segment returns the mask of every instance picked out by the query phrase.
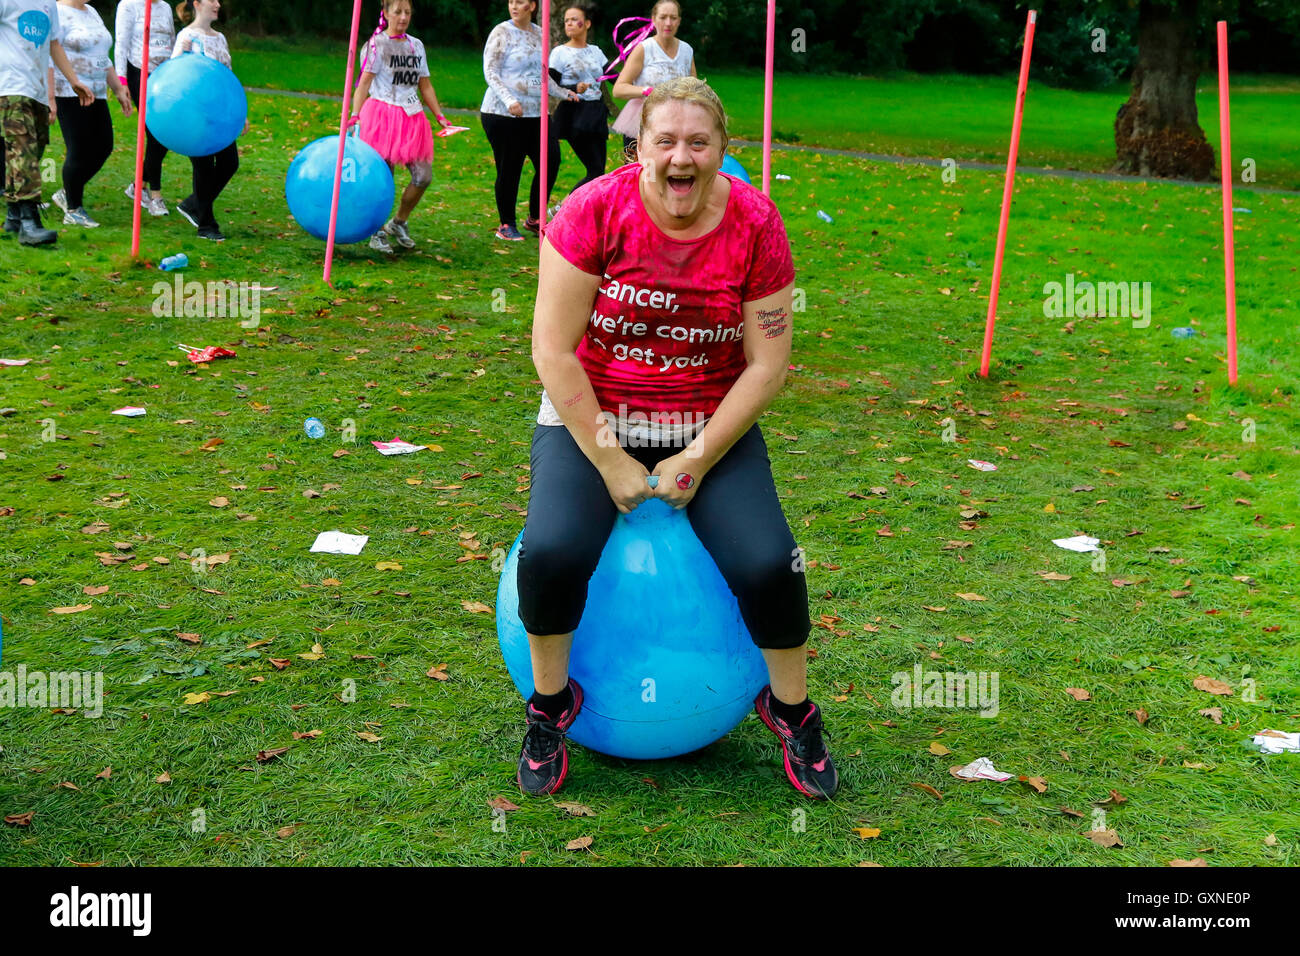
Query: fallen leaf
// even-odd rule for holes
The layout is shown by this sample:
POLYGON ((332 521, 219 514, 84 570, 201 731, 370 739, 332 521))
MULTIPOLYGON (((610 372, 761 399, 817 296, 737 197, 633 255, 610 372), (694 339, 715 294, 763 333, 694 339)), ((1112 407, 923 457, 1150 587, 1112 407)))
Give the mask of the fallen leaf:
POLYGON ((1048 786, 1044 778, 1040 777, 1028 777, 1021 774, 1018 778, 1019 782, 1024 783, 1040 794, 1046 792, 1048 786))
POLYGON ((1193 686, 1198 689, 1214 695, 1233 696, 1234 692, 1230 686, 1221 681, 1203 676, 1197 676, 1193 682, 1193 686))
POLYGON ((1065 692, 1071 696, 1077 701, 1086 701, 1091 699, 1090 693, 1086 690, 1079 688, 1066 688, 1065 692))
POLYGON ((1140 725, 1146 725, 1149 719, 1149 713, 1144 709, 1139 707, 1133 713, 1140 725))
POLYGON ((943 796, 938 790, 931 785, 919 782, 912 782, 910 785, 924 791, 937 799, 942 800, 943 796))
POLYGON ((1050 581, 1065 581, 1070 580, 1072 576, 1067 574, 1062 574, 1055 572, 1044 572, 1040 571, 1036 572, 1043 580, 1050 581))
POLYGON ((197 645, 202 643, 202 639, 200 635, 196 633, 182 633, 178 632, 175 636, 182 641, 190 644, 197 645))
POLYGON ((1221 708, 1215 707, 1198 710, 1198 714, 1210 719, 1216 724, 1222 724, 1222 712, 1221 708))
POLYGON ((50 613, 58 614, 62 615, 66 614, 79 613, 91 609, 92 605, 88 604, 80 604, 73 606, 64 606, 52 608, 50 613))
POLYGON ((566 844, 565 849, 568 851, 575 851, 589 848, 594 840, 591 836, 583 836, 570 841, 566 844))
POLYGON ((6 815, 4 818, 4 823, 16 826, 30 826, 35 811, 27 811, 29 812, 6 815))
POLYGON ((932 741, 929 745, 929 753, 942 756, 951 754, 950 749, 937 741, 932 741))
POLYGON ((373 743, 381 741, 383 738, 368 731, 363 731, 361 732, 356 732, 356 736, 368 742, 372 742, 373 743))
POLYGON ((101 772, 96 775, 96 779, 102 779, 106 780, 110 778, 112 773, 112 769, 111 765, 104 768, 101 772))
POLYGON ((878 837, 882 831, 878 828, 858 827, 851 829, 855 833, 862 839, 869 839, 878 837))
POLYGON ((426 672, 426 676, 441 681, 449 680, 449 675, 446 669, 449 666, 445 663, 441 663, 433 666, 426 672))
POLYGON ((507 812, 516 811, 521 808, 503 796, 498 796, 489 801, 489 806, 493 809, 498 809, 507 812))
POLYGON ((185 694, 183 705, 193 705, 205 703, 211 700, 211 695, 207 692, 185 694))
POLYGON ((564 810, 573 816, 586 817, 594 817, 597 813, 589 807, 579 803, 573 802, 559 802, 554 805, 560 809, 564 810))
POLYGON ((296 830, 296 825, 288 825, 277 830, 276 833, 277 838, 284 839, 294 834, 296 830))
POLYGON ((987 598, 976 593, 970 592, 959 592, 954 595, 968 601, 985 601, 987 598))
POLYGON ((1058 809, 1064 814, 1081 819, 1085 818, 1085 814, 1079 811, 1063 806, 1058 809))
POLYGON ((392 561, 381 561, 375 564, 375 569, 383 571, 392 570, 403 570, 402 564, 392 561))
POLYGON ((260 763, 265 763, 275 759, 281 756, 289 751, 290 747, 279 748, 259 751, 256 755, 256 760, 260 763))
POLYGON ((173 781, 168 772, 165 771, 155 778, 155 782, 159 784, 166 784, 173 781))
POLYGON ((490 614, 494 613, 492 607, 481 602, 475 601, 461 600, 462 608, 472 613, 485 613, 490 614))
POLYGON ((109 591, 110 587, 106 585, 104 586, 90 586, 88 585, 83 587, 83 593, 89 596, 99 596, 109 591))
POLYGON ((1124 845, 1114 830, 1102 830, 1100 831, 1089 831, 1084 833, 1084 836, 1090 839, 1098 845, 1106 848, 1123 847, 1124 845))
POLYGON ((1200 857, 1189 860, 1179 859, 1171 859, 1168 864, 1171 867, 1207 867, 1208 865, 1204 859, 1200 857))
POLYGON ((314 739, 322 734, 323 730, 315 729, 305 732, 293 732, 293 738, 297 740, 306 739, 314 739))
POLYGON ((212 499, 208 502, 211 506, 219 508, 226 507, 231 502, 225 497, 219 496, 212 499))

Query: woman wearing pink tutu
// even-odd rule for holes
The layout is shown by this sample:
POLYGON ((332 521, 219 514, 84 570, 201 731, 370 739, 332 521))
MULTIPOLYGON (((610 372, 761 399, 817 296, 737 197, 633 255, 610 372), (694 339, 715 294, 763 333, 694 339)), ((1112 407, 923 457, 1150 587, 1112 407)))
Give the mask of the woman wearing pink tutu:
POLYGON ((407 220, 432 180, 433 135, 422 108, 427 104, 442 127, 448 126, 430 79, 424 47, 420 40, 405 33, 413 14, 410 0, 383 0, 379 26, 366 45, 362 55, 362 75, 353 98, 351 123, 359 120, 361 138, 378 151, 391 168, 403 164, 410 171, 411 181, 402 192, 396 215, 370 239, 370 248, 392 254, 391 239, 406 250, 416 246, 407 227, 407 220))

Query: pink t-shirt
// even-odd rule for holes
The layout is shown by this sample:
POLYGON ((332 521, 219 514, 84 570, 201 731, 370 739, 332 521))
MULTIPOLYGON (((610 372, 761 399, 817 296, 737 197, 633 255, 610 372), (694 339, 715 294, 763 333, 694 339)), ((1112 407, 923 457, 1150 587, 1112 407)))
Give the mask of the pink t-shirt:
POLYGON ((603 276, 586 332, 575 353, 589 376, 601 409, 617 414, 621 408, 645 412, 653 422, 655 412, 690 412, 710 416, 745 368, 742 304, 773 294, 794 281, 794 267, 784 224, 773 202, 760 191, 724 173, 732 184, 722 222, 705 236, 690 240, 670 239, 649 218, 639 192, 640 165, 629 164, 595 180, 571 194, 547 228, 546 238, 567 261, 586 273, 603 276))

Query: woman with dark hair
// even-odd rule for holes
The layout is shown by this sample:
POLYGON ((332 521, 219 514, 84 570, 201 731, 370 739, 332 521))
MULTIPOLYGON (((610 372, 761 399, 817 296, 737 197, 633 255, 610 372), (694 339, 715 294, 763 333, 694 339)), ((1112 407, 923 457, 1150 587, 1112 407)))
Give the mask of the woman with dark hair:
POLYGON ((598 46, 588 43, 588 35, 592 25, 590 7, 580 4, 570 4, 563 8, 563 26, 569 42, 551 49, 549 67, 553 77, 565 88, 575 91, 580 99, 576 102, 562 102, 555 109, 553 118, 557 137, 569 143, 584 167, 585 176, 574 186, 574 190, 604 173, 607 155, 608 113, 603 101, 601 78, 608 60, 598 46))
MULTIPOLYGON (((532 22, 537 0, 508 0, 510 19, 499 24, 489 34, 484 50, 483 69, 488 88, 480 108, 481 123, 494 155, 496 174, 494 189, 499 221, 496 238, 509 241, 523 241, 516 225, 517 194, 525 158, 531 161, 536 171, 530 189, 526 228, 539 233, 540 121, 543 98, 541 87, 541 28, 532 22)), ((559 143, 552 126, 549 133, 547 199, 554 185, 560 161, 559 143)), ((576 101, 578 94, 564 89, 548 76, 549 95, 576 101)))

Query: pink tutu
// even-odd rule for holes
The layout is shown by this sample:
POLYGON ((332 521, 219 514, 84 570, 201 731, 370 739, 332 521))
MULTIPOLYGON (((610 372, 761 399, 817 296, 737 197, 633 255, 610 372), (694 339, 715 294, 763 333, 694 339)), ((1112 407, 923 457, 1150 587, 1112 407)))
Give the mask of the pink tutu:
POLYGON ((410 116, 402 108, 368 97, 362 107, 360 115, 360 136, 367 143, 376 149, 390 165, 403 165, 414 162, 431 162, 433 157, 433 138, 430 125, 423 112, 410 116))

